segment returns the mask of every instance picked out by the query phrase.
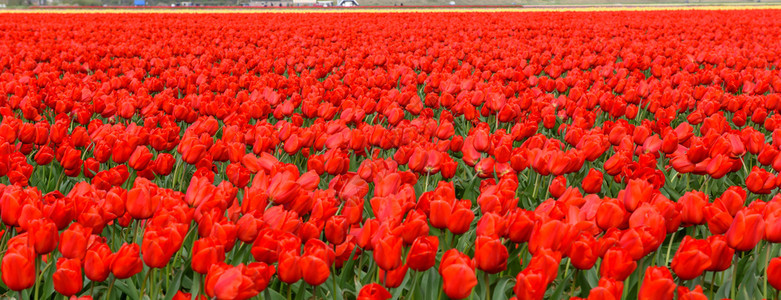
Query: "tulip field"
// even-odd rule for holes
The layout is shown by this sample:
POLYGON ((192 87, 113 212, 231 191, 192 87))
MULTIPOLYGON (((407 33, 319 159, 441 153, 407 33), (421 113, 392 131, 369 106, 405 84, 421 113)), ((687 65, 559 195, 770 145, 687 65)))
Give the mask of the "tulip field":
POLYGON ((1 268, 0 297, 22 299, 297 299, 301 300, 436 299, 778 299, 781 286, 781 66, 781 10, 765 9, 523 12, 518 10, 338 11, 311 14, 282 11, 169 13, 139 10, 128 13, 73 11, 64 14, 0 12, 0 243, 1 268))

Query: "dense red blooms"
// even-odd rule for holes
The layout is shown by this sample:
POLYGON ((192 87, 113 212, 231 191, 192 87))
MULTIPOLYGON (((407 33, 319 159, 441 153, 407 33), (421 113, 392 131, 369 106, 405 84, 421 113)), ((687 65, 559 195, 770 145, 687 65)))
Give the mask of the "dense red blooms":
POLYGON ((626 12, 476 12, 276 14, 147 14, 69 15, 5 14, 0 21, 0 187, 2 294, 51 299, 58 294, 78 299, 122 297, 163 298, 249 299, 258 296, 277 298, 288 288, 298 298, 388 299, 393 298, 481 298, 490 293, 517 299, 542 299, 570 291, 574 299, 700 299, 726 291, 736 297, 770 298, 781 285, 781 264, 771 246, 781 241, 781 90, 779 20, 773 10, 626 12))

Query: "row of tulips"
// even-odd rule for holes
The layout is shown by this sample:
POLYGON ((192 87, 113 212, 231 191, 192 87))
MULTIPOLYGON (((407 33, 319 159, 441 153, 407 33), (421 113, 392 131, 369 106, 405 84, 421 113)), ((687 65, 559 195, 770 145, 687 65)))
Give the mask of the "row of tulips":
POLYGON ((80 299, 465 299, 774 299, 781 288, 781 174, 781 81, 778 19, 773 10, 540 13, 214 14, 3 15, 0 66, 0 206, 2 265, 2 294, 21 299, 75 298, 80 299))

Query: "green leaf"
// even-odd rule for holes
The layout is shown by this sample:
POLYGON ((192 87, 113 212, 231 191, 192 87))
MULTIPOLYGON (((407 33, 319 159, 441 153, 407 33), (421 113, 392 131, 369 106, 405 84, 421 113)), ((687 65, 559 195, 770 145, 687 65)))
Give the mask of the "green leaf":
POLYGON ((349 279, 353 278, 355 275, 354 260, 357 249, 357 246, 352 252, 349 259, 347 260, 341 270, 340 278, 339 282, 340 284, 348 282, 350 282, 349 279))
POLYGON ((507 300, 507 292, 508 286, 507 286, 510 281, 515 279, 507 278, 501 278, 497 283, 495 287, 493 292, 492 299, 497 300, 507 300))
POLYGON ((566 286, 570 286, 570 284, 564 284, 570 282, 571 284, 571 279, 573 275, 574 272, 569 272, 564 278, 560 279, 553 293, 550 298, 551 299, 563 299, 566 297, 562 297, 562 295, 566 286))
MULTIPOLYGON (((263 293, 267 294, 271 297, 268 297, 272 300, 284 300, 287 298, 275 290, 274 290, 269 287, 267 287, 265 291, 263 293)), ((265 296, 264 299, 266 299, 265 296)))
POLYGON ((180 289, 181 285, 182 277, 184 273, 183 269, 178 271, 176 275, 175 275, 173 280, 168 288, 165 293, 165 299, 167 300, 171 300, 179 289, 180 289))
POLYGON ((409 293, 409 288, 405 288, 410 280, 409 271, 408 271, 401 285, 393 290, 392 297, 391 299, 399 299, 400 296, 403 292, 405 295, 409 293))
POLYGON ((592 268, 592 269, 582 272, 584 274, 587 284, 588 282, 589 289, 592 289, 598 286, 599 278, 598 272, 597 272, 596 268, 592 268))
MULTIPOLYGON (((140 299, 138 294, 139 290, 135 285, 132 280, 116 280, 115 285, 114 283, 114 288, 120 291, 131 299, 140 299)), ((118 293, 112 292, 113 295, 118 295, 118 293)))

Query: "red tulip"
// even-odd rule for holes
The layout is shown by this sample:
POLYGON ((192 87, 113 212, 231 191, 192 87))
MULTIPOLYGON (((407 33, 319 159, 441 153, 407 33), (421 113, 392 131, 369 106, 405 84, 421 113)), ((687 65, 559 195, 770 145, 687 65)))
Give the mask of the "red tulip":
POLYGON ((327 240, 331 243, 337 245, 342 243, 346 240, 347 234, 348 229, 350 224, 347 221, 346 217, 342 216, 333 216, 326 221, 325 226, 325 235, 327 240))
POLYGON ((278 272, 278 276, 280 280, 288 284, 292 284, 300 280, 302 276, 301 269, 299 264, 300 258, 297 253, 292 253, 286 252, 279 255, 278 272))
POLYGON ((671 266, 676 275, 683 280, 690 280, 699 276, 711 266, 711 247, 706 240, 700 240, 694 239, 689 236, 685 236, 672 260, 671 266))
POLYGON ((462 299, 468 297, 472 292, 472 288, 477 285, 477 279, 474 270, 470 265, 462 263, 451 263, 441 270, 441 275, 443 279, 443 290, 448 297, 456 299, 462 299))
POLYGON ((517 274, 514 291, 518 298, 519 299, 542 299, 547 288, 547 285, 545 281, 544 276, 540 270, 527 268, 517 274))
POLYGON ((763 237, 765 232, 765 223, 761 215, 744 209, 737 213, 732 224, 726 233, 727 241, 728 245, 738 251, 747 251, 752 250, 763 237))
POLYGON ((594 266, 599 256, 596 239, 592 236, 584 233, 578 236, 572 243, 572 245, 569 250, 569 254, 570 260, 574 267, 581 270, 589 270, 594 266))
POLYGON ((475 250, 474 259, 478 269, 490 274, 496 274, 506 269, 509 256, 507 248, 503 245, 499 239, 483 236, 478 236, 475 242, 475 250))
POLYGON ((777 257, 771 259, 767 268, 766 274, 768 282, 771 286, 777 290, 781 290, 781 258, 777 257))
POLYGON ((152 153, 149 150, 146 146, 137 146, 130 156, 128 162, 128 166, 138 171, 147 168, 153 157, 152 153))
POLYGON ((82 259, 86 253, 89 237, 91 234, 92 230, 84 227, 77 223, 72 223, 70 227, 61 234, 59 246, 59 252, 62 253, 63 257, 70 258, 82 259))
POLYGON ((33 256, 32 249, 23 249, 19 251, 8 250, 3 257, 2 262, 2 278, 3 282, 10 290, 19 291, 32 287, 36 279, 36 275, 35 264, 33 256))
POLYGON ((439 240, 437 236, 427 236, 423 237, 418 237, 413 243, 409 251, 406 262, 410 269, 418 271, 425 271, 433 267, 436 262, 436 256, 439 245, 439 240))
POLYGON ((723 271, 728 269, 731 265, 735 250, 728 246, 726 237, 723 235, 714 235, 708 237, 707 241, 711 248, 711 263, 707 270, 708 271, 713 271, 718 272, 723 271))
POLYGON ((44 218, 42 219, 31 220, 29 223, 29 234, 33 241, 34 248, 37 254, 47 254, 56 249, 59 237, 57 228, 55 223, 48 219, 44 218))
POLYGON ((380 269, 378 274, 381 282, 388 288, 394 288, 399 287, 402 283, 406 275, 408 269, 408 265, 403 265, 398 268, 393 270, 387 271, 380 269))
POLYGON ((83 281, 80 259, 70 259, 62 257, 58 259, 56 266, 56 271, 53 273, 52 278, 54 289, 59 293, 65 296, 72 296, 78 293, 82 289, 83 281))
POLYGON ((677 201, 682 207, 681 218, 684 223, 699 225, 704 223, 705 220, 703 211, 708 202, 708 198, 703 192, 695 191, 687 192, 677 201))
POLYGON ((112 254, 112 256, 109 260, 111 261, 111 272, 119 279, 126 279, 142 271, 143 267, 143 264, 140 258, 140 250, 138 244, 130 244, 124 243, 116 253, 112 254))
POLYGON ((528 241, 533 231, 535 217, 534 213, 526 210, 516 209, 510 213, 510 215, 506 217, 507 223, 506 237, 515 243, 520 243, 528 241))
POLYGON ((378 239, 374 244, 373 256, 375 261, 380 268, 384 270, 392 270, 398 268, 402 263, 401 257, 402 251, 402 239, 396 236, 388 234, 378 239))
POLYGON ((143 237, 141 248, 142 249, 143 259, 144 263, 151 268, 164 268, 178 249, 174 242, 173 238, 164 232, 163 230, 147 229, 143 237))
POLYGON ((694 290, 689 290, 689 288, 684 286, 678 287, 677 291, 679 300, 708 300, 707 296, 703 292, 701 285, 697 285, 694 290))
POLYGON ((534 254, 529 262, 528 269, 533 269, 540 270, 541 274, 543 275, 543 279, 546 285, 552 283, 557 276, 558 272, 558 267, 560 263, 562 257, 561 253, 547 249, 541 249, 536 253, 534 254))
POLYGON ((468 200, 464 200, 461 202, 459 202, 453 210, 448 220, 447 227, 453 234, 458 235, 462 234, 468 231, 472 222, 475 217, 474 212, 467 206, 461 204, 466 202, 468 206, 472 202, 468 200))
POLYGON ((94 243, 87 251, 83 263, 85 276, 92 281, 99 282, 106 280, 111 270, 110 268, 111 264, 112 252, 108 245, 104 243, 94 243))
POLYGON ((661 300, 666 299, 671 300, 674 298, 676 285, 670 272, 666 267, 648 267, 645 272, 644 278, 638 294, 638 299, 644 300, 647 299, 657 299, 661 300))
POLYGON ((581 186, 585 193, 594 194, 599 193, 601 190, 603 182, 603 174, 597 170, 593 168, 591 168, 588 173, 583 179, 581 186))
POLYGON ((644 180, 639 180, 633 179, 628 181, 627 188, 623 192, 623 199, 619 194, 619 199, 623 200, 625 207, 627 211, 633 211, 640 206, 640 204, 650 201, 653 188, 651 184, 644 180))
POLYGON ((318 257, 313 255, 304 255, 299 261, 299 265, 301 269, 302 276, 305 282, 310 285, 315 286, 319 285, 325 282, 330 275, 330 271, 329 266, 325 261, 318 257))
POLYGON ((616 228, 622 225, 627 219, 629 215, 624 206, 616 199, 607 198, 602 200, 597 209, 596 216, 596 222, 599 227, 604 230, 611 228, 616 228))
POLYGON ((600 267, 600 276, 622 281, 625 280, 635 269, 637 267, 637 263, 633 260, 629 254, 625 249, 618 247, 614 247, 606 252, 600 267))
POLYGON ((549 188, 549 193, 550 191, 552 197, 555 198, 559 198, 565 191, 567 187, 566 184, 566 178, 563 176, 557 176, 552 180, 550 185, 549 188))
POLYGON ((212 265, 225 260, 225 254, 223 245, 213 238, 201 238, 194 242, 191 252, 192 253, 191 266, 194 271, 201 274, 207 274, 212 265))
POLYGON ((376 283, 372 283, 363 286, 360 291, 357 297, 357 300, 385 300, 390 299, 392 295, 381 285, 376 283))
POLYGON ((151 194, 150 187, 153 184, 145 178, 137 177, 133 188, 127 192, 126 211, 135 219, 147 219, 151 217, 160 205, 160 198, 155 197, 151 194))

